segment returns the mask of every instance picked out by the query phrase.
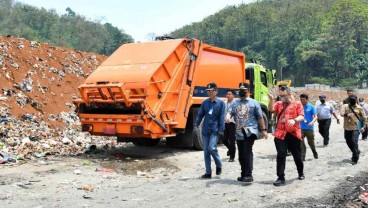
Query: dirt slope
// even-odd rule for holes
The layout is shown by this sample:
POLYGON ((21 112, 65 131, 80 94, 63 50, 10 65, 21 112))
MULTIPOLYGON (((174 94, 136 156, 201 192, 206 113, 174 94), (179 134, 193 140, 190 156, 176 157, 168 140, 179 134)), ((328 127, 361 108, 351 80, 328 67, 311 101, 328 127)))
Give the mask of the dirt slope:
MULTIPOLYGON (((71 103, 74 97, 79 96, 77 88, 90 73, 108 57, 100 55, 78 51, 60 47, 56 47, 45 43, 39 43, 20 38, 8 37, 0 37, 0 81, 1 97, 0 106, 7 108, 6 112, 18 118, 26 113, 35 115, 38 119, 47 118, 51 115, 56 115, 63 111, 69 112, 72 107, 71 103)), ((52 126, 60 126, 60 122, 47 119, 47 122, 52 126)))

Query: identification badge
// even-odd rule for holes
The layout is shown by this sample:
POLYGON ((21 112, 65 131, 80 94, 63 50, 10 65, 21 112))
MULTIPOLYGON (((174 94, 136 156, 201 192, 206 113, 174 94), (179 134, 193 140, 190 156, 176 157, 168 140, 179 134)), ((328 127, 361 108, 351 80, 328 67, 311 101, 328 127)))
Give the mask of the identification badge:
POLYGON ((283 123, 285 123, 285 118, 282 118, 281 121, 283 123))
POLYGON ((212 115, 213 111, 213 109, 210 109, 209 114, 210 115, 212 115))

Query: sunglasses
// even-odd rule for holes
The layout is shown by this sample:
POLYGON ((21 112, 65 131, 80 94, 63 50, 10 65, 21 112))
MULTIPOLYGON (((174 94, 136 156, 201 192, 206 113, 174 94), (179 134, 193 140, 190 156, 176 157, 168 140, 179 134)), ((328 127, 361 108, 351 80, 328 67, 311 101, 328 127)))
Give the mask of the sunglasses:
POLYGON ((288 88, 285 86, 281 86, 280 85, 279 90, 284 91, 288 88))

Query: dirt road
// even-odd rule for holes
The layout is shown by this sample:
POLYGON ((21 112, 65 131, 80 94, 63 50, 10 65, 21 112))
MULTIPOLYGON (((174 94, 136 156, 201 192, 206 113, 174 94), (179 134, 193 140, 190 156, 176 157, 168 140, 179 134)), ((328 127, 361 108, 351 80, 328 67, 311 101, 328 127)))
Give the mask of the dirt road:
POLYGON ((223 162, 223 173, 221 177, 206 180, 198 179, 204 172, 203 152, 181 149, 170 148, 163 143, 156 147, 138 147, 128 144, 121 148, 110 150, 105 150, 97 154, 85 155, 78 157, 48 157, 16 166, 0 166, 0 207, 140 207, 291 207, 336 207, 350 200, 347 195, 361 183, 367 183, 367 159, 368 142, 359 140, 361 155, 358 165, 350 165, 351 153, 344 140, 342 125, 337 125, 333 119, 330 133, 331 137, 330 146, 322 148, 322 139, 316 128, 317 150, 320 158, 315 161, 308 146, 305 167, 306 180, 302 181, 297 180, 297 171, 291 156, 287 158, 286 171, 287 186, 281 187, 275 187, 271 184, 276 178, 276 152, 272 138, 256 141, 254 148, 254 183, 247 186, 235 180, 240 174, 240 168, 238 162, 231 163, 227 162, 226 149, 223 145, 219 147, 223 162))

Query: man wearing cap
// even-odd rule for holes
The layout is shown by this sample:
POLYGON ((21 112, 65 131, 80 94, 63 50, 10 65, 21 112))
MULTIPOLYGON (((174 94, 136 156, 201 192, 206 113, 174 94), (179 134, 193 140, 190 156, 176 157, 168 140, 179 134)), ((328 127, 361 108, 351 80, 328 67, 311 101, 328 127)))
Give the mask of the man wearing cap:
MULTIPOLYGON (((365 102, 363 97, 360 97, 359 100, 359 105, 363 108, 366 115, 368 115, 368 104, 366 103, 365 102)), ((368 131, 364 131, 363 133, 362 131, 362 140, 367 140, 368 132, 368 131)))
POLYGON ((277 153, 277 173, 278 179, 272 184, 276 186, 281 186, 285 185, 285 169, 287 152, 288 148, 292 154, 297 168, 299 180, 304 180, 304 168, 303 161, 301 155, 301 139, 302 141, 301 133, 300 122, 304 120, 304 112, 302 104, 293 100, 292 98, 290 89, 284 85, 280 85, 279 88, 278 94, 281 100, 274 103, 274 98, 272 94, 268 92, 269 100, 270 98, 269 106, 270 112, 275 113, 276 117, 276 130, 273 134, 275 138, 274 140, 277 153))
POLYGON ((235 102, 228 111, 226 118, 226 122, 229 123, 232 117, 234 118, 236 125, 236 133, 237 145, 238 149, 239 161, 241 168, 241 176, 236 179, 239 181, 249 183, 253 183, 252 169, 253 171, 253 154, 252 149, 253 145, 259 134, 262 134, 265 139, 268 137, 267 130, 262 114, 262 110, 259 103, 250 97, 249 88, 249 84, 245 83, 239 83, 239 95, 240 99, 235 102), (261 132, 259 132, 259 124, 260 126, 261 132))
POLYGON ((225 118, 226 106, 223 100, 219 99, 217 96, 217 85, 212 82, 207 85, 206 91, 209 97, 203 101, 199 110, 195 123, 195 129, 200 125, 203 118, 204 118, 201 135, 202 135, 202 140, 204 152, 205 168, 205 174, 201 176, 204 179, 209 179, 212 177, 211 162, 211 155, 215 161, 216 167, 216 175, 221 175, 222 171, 222 166, 221 159, 218 152, 217 148, 217 144, 220 134, 223 134, 225 126, 225 118))
POLYGON ((326 96, 324 95, 320 95, 319 98, 321 103, 316 107, 317 111, 317 117, 319 132, 323 138, 324 140, 324 147, 328 147, 327 146, 329 143, 329 130, 330 128, 332 115, 336 118, 337 122, 337 124, 340 124, 340 121, 335 112, 334 108, 331 104, 327 103, 326 102, 326 96))
POLYGON ((366 124, 367 124, 367 120, 366 115, 363 108, 359 105, 357 105, 357 96, 355 95, 350 95, 349 98, 349 104, 344 104, 341 110, 341 114, 344 118, 344 136, 347 144, 352 153, 351 163, 354 165, 358 163, 360 152, 358 145, 359 131, 363 131, 362 132, 366 131, 366 126, 365 124, 362 128, 358 126, 358 122, 362 121, 366 124))

